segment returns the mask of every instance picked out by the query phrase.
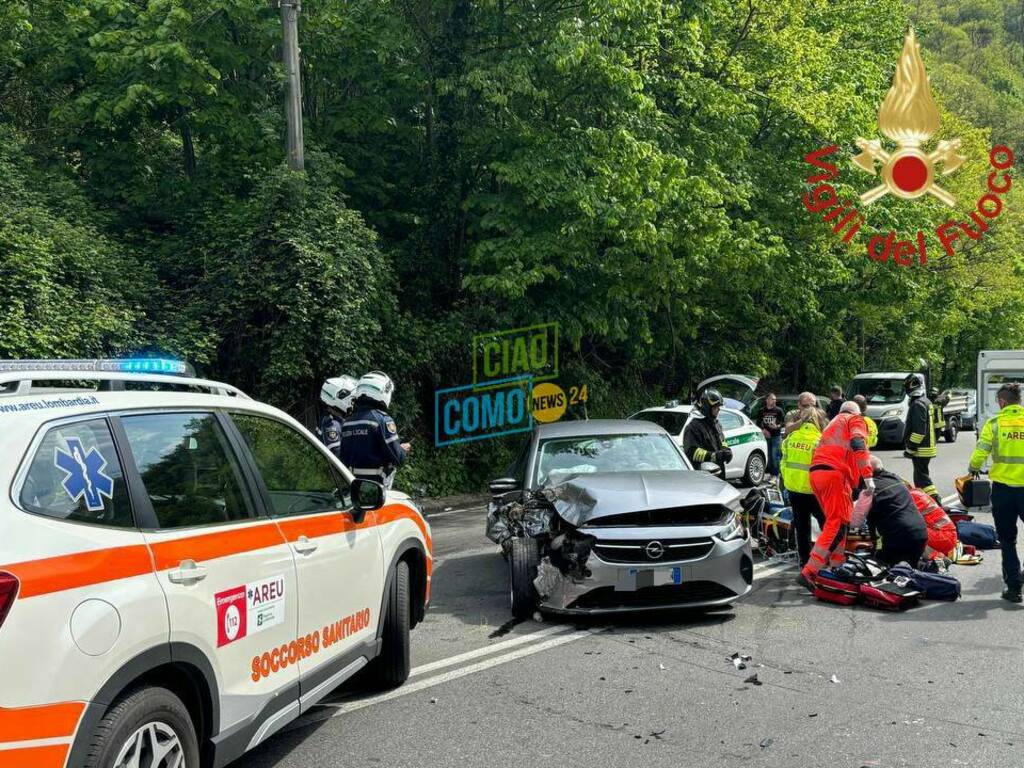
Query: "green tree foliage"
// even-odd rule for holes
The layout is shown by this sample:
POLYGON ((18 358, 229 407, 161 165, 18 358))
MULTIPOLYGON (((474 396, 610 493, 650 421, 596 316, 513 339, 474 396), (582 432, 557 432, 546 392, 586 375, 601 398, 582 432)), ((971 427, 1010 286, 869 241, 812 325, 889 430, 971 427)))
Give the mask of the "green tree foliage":
POLYGON ((406 481, 434 491, 470 486, 511 457, 514 439, 431 451, 433 389, 470 382, 472 334, 551 321, 561 323, 563 382, 590 384, 589 415, 621 415, 662 395, 675 396, 706 375, 728 370, 756 371, 785 389, 821 388, 866 366, 908 366, 924 356, 948 384, 970 382, 978 348, 1019 345, 1024 335, 1020 187, 1015 186, 991 232, 947 257, 931 242, 929 265, 910 269, 868 261, 862 247, 871 233, 931 231, 948 218, 964 220, 983 190, 988 146, 997 141, 1024 148, 1024 9, 1019 0, 709 0, 699 3, 627 0, 323 0, 305 4, 300 28, 308 174, 284 171, 279 16, 268 0, 14 0, 0 6, 0 126, 7 130, 0 183, 21 189, 2 198, 0 270, 21 275, 16 288, 5 284, 4 354, 80 354, 146 347, 167 350, 309 419, 322 377, 380 366, 398 381, 397 413, 402 431, 420 437, 406 481), (877 137, 877 112, 909 25, 917 27, 943 118, 942 138, 960 137, 968 163, 943 182, 959 199, 953 211, 935 200, 875 202, 858 249, 846 247, 802 204, 809 151, 836 142, 841 196, 850 201, 876 181, 848 163, 856 137, 877 137), (37 332, 24 317, 47 300, 54 309, 37 332), (58 320, 81 315, 73 329, 58 320))

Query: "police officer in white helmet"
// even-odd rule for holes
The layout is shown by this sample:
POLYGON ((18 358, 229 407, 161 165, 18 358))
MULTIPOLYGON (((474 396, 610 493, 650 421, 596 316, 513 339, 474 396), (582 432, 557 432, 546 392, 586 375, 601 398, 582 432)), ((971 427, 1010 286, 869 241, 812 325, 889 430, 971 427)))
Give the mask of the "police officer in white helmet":
POLYGON ((327 379, 322 386, 320 397, 326 408, 326 412, 319 422, 318 435, 330 451, 340 457, 342 423, 352 412, 352 405, 353 393, 357 385, 356 379, 351 376, 344 375, 339 377, 327 379))
POLYGON ((380 482, 387 488, 391 487, 395 471, 406 459, 411 444, 401 442, 394 419, 387 412, 394 390, 394 384, 387 375, 379 371, 374 371, 361 376, 353 393, 353 412, 344 422, 341 429, 341 459, 355 476, 380 482))

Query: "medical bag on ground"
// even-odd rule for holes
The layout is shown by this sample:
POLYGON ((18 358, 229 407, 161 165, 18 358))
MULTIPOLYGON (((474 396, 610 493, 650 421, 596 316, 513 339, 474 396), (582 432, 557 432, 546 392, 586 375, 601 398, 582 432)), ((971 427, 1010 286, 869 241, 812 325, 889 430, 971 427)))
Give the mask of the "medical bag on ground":
POLYGON ((863 584, 880 580, 885 577, 888 570, 887 566, 866 555, 855 553, 851 553, 843 564, 834 569, 837 578, 841 580, 863 584))
POLYGON ((991 525, 970 521, 964 521, 956 524, 958 539, 966 545, 971 545, 979 549, 995 549, 999 543, 996 529, 991 525))
POLYGON ((970 475, 966 475, 955 479, 955 487, 959 497, 963 504, 968 507, 982 507, 991 504, 991 484, 990 480, 970 475))
POLYGON ((920 591, 923 599, 932 600, 954 601, 961 597, 961 585, 958 579, 948 574, 924 572, 913 568, 905 563, 901 563, 889 569, 889 577, 904 577, 908 579, 911 587, 920 591))
POLYGON ((827 602, 848 606, 857 604, 860 594, 861 588, 860 584, 844 580, 841 576, 828 569, 821 569, 815 578, 814 596, 818 599, 827 602))
POLYGON ((865 605, 873 608, 890 611, 903 611, 918 604, 922 593, 913 587, 905 577, 898 577, 893 581, 881 581, 862 585, 860 594, 865 605))

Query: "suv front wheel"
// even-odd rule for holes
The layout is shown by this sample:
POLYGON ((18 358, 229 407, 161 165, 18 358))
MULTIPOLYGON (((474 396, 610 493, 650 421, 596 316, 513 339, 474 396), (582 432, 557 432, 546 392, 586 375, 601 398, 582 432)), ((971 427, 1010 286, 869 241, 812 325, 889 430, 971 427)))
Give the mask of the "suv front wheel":
POLYGON ((375 662, 375 677, 380 686, 386 688, 394 688, 405 682, 410 673, 410 603, 409 564, 403 560, 397 562, 388 597, 387 611, 384 620, 381 652, 375 662))
POLYGON ((115 703, 103 718, 97 728, 84 762, 85 768, 199 768, 199 752, 194 725, 185 706, 175 694, 165 688, 155 687, 143 687, 128 693, 115 703))

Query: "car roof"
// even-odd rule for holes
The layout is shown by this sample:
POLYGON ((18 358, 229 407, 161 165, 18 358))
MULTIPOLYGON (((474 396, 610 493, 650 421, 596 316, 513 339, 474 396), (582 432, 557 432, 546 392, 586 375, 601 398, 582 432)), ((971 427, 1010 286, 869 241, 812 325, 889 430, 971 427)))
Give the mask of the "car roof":
POLYGON ((859 373, 854 376, 854 379, 885 379, 904 378, 910 374, 907 372, 867 372, 863 373, 859 373))
POLYGON ((690 413, 694 406, 692 405, 677 405, 675 406, 657 406, 643 409, 637 413, 656 412, 665 412, 690 413))
POLYGON ((614 419, 592 419, 579 421, 564 421, 540 425, 535 429, 536 438, 543 439, 565 437, 607 435, 612 434, 665 434, 664 429, 658 425, 640 420, 614 419))

